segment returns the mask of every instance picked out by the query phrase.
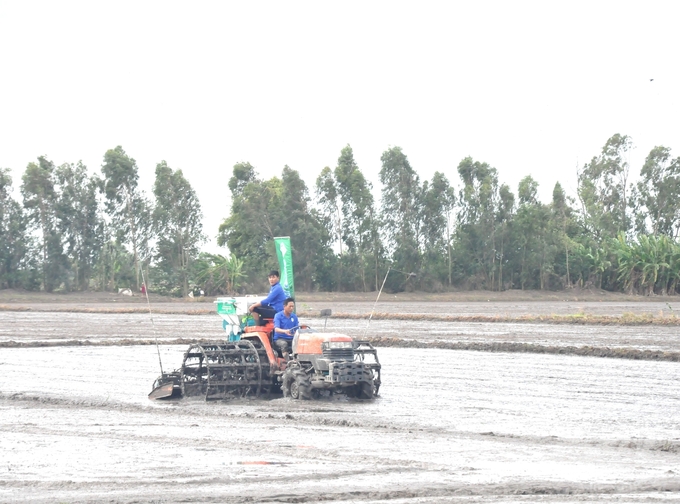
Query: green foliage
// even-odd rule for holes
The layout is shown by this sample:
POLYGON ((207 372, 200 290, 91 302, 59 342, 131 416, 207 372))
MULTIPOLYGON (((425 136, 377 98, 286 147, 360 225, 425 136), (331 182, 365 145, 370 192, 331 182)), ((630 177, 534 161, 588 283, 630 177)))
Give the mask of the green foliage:
MULTIPOLYGON (((381 225, 390 259, 395 269, 408 273, 413 272, 419 273, 421 260, 419 247, 420 227, 420 219, 422 200, 422 191, 417 173, 412 168, 406 156, 400 147, 392 147, 381 155, 382 167, 379 173, 380 180, 383 186, 382 191, 381 225)), ((388 278, 387 288, 395 291, 414 287, 401 278, 394 275, 388 278)))
POLYGON ((38 158, 38 163, 29 163, 23 176, 21 190, 24 202, 24 207, 27 211, 27 217, 32 229, 36 230, 40 234, 42 260, 41 265, 42 288, 48 292, 58 289, 66 279, 67 259, 64 255, 61 242, 62 238, 57 225, 55 211, 56 196, 54 175, 55 167, 52 162, 42 156, 38 158))
MULTIPOLYGON (((496 216, 496 227, 498 235, 497 240, 499 244, 497 248, 498 269, 497 290, 500 291, 504 289, 505 284, 504 267, 509 264, 509 260, 513 255, 507 254, 506 251, 512 230, 512 220, 514 216, 515 202, 514 195, 507 184, 502 184, 499 189, 499 197, 498 210, 496 216)), ((492 284, 489 289, 495 290, 495 286, 492 284)))
POLYGON ((104 156, 104 162, 101 168, 104 178, 101 185, 101 189, 106 197, 106 209, 111 221, 112 229, 118 242, 129 246, 132 251, 133 266, 135 273, 135 287, 139 290, 140 284, 139 274, 140 270, 140 243, 146 240, 145 232, 150 228, 150 211, 148 203, 138 189, 138 168, 135 160, 127 155, 120 145, 115 148, 108 150, 104 156))
POLYGON ((441 290, 444 285, 451 286, 452 282, 452 240, 453 210, 456 202, 455 193, 444 173, 435 172, 431 181, 425 181, 420 194, 422 199, 419 205, 420 213, 419 217, 422 255, 422 266, 419 278, 418 284, 421 289, 431 286, 432 290, 441 290))
POLYGON ((542 290, 547 288, 554 261, 556 240, 553 234, 555 230, 550 221, 550 207, 537 201, 538 184, 532 177, 528 176, 521 180, 518 189, 519 205, 514 220, 514 242, 518 248, 519 255, 516 259, 516 282, 522 290, 529 288, 542 290))
POLYGON ((324 271, 323 275, 317 275, 317 284, 322 285, 333 285, 339 290, 359 290, 364 291, 375 288, 378 274, 377 258, 381 249, 371 185, 365 178, 355 161, 351 147, 347 145, 341 152, 337 167, 332 171, 327 167, 323 169, 316 182, 316 191, 319 209, 318 219, 325 231, 324 239, 337 247, 337 255, 327 253, 327 264, 317 264, 317 271, 324 271))
POLYGON ((618 274, 618 281, 624 292, 650 295, 655 293, 663 295, 676 293, 680 276, 680 244, 674 241, 667 236, 639 235, 636 240, 628 240, 621 234, 612 244, 616 258, 615 268, 618 274))
POLYGON ((219 245, 227 245, 231 253, 243 261, 244 285, 253 289, 265 288, 266 271, 277 266, 273 240, 277 236, 291 236, 296 283, 303 290, 312 290, 318 283, 317 277, 327 253, 330 238, 323 225, 323 217, 308 205, 310 201, 307 187, 297 171, 285 166, 281 178, 275 177, 265 181, 260 180, 254 170, 242 168, 248 163, 240 163, 235 166, 229 185, 232 193, 232 214, 220 225, 218 239, 219 245))
POLYGON ((263 181, 255 177, 237 183, 239 173, 236 168, 229 184, 232 194, 231 215, 219 226, 218 241, 219 246, 227 246, 233 255, 242 260, 246 283, 250 286, 263 286, 267 270, 276 266, 276 258, 273 247, 273 238, 277 235, 275 225, 281 211, 281 180, 275 177, 267 181, 263 181))
POLYGON ((310 200, 307 187, 297 171, 285 166, 282 173, 282 184, 281 211, 277 216, 276 236, 290 236, 293 250, 293 267, 296 279, 296 284, 300 290, 312 290, 315 286, 317 279, 317 273, 324 258, 324 249, 328 247, 330 238, 323 226, 318 212, 310 207, 310 200))
POLYGON ((641 180, 637 183, 633 199, 633 206, 635 217, 635 225, 637 233, 650 233, 654 235, 662 234, 668 236, 677 237, 680 232, 680 158, 671 159, 670 149, 665 147, 657 146, 649 153, 641 170, 641 180))
POLYGON ((0 169, 0 289, 7 288, 21 288, 32 289, 39 288, 38 272, 30 255, 31 245, 30 236, 28 232, 28 222, 23 212, 22 206, 11 197, 12 189, 12 180, 8 169, 0 169))
POLYGON ((232 255, 228 258, 218 254, 201 253, 193 264, 194 277, 197 285, 201 286, 207 296, 226 295, 236 295, 240 293, 241 281, 244 277, 243 268, 243 261, 232 255))
POLYGON ((600 155, 592 159, 578 174, 578 193, 583 209, 584 223, 590 234, 594 236, 596 241, 617 236, 621 232, 627 233, 631 224, 627 213, 629 189, 628 185, 629 167, 627 159, 627 153, 632 147, 631 139, 624 135, 616 134, 607 141, 600 155))
POLYGON ((76 165, 66 163, 60 166, 55 171, 55 190, 57 195, 54 208, 57 227, 65 244, 65 252, 72 275, 69 275, 68 290, 85 290, 89 288, 94 272, 95 265, 100 256, 103 240, 103 233, 104 225, 97 198, 100 181, 98 177, 89 177, 85 166, 80 162, 76 165))
POLYGON ((153 221, 154 235, 158 237, 155 257, 157 269, 163 273, 160 278, 156 278, 157 288, 162 292, 170 292, 187 296, 189 291, 190 264, 198 254, 198 247, 204 239, 202 232, 202 214, 197 195, 180 170, 173 171, 163 160, 156 166, 156 177, 153 191, 156 201, 153 213, 153 221))
POLYGON ((233 175, 230 179, 228 186, 232 194, 241 193, 247 184, 256 181, 256 173, 254 168, 251 164, 246 162, 247 163, 237 163, 233 168, 233 175))
MULTIPOLYGON (((500 268, 497 240, 498 222, 497 216, 500 212, 501 201, 499 192, 497 171, 486 163, 482 163, 467 157, 460 162, 457 169, 463 185, 459 192, 458 203, 458 223, 454 239, 454 261, 458 267, 458 277, 471 288, 478 289, 482 288, 493 289, 496 283, 496 270, 500 268)), ((507 193, 506 200, 512 199, 507 193)))
POLYGON ((129 288, 134 285, 137 273, 134 268, 134 261, 132 256, 122 244, 116 240, 111 240, 110 235, 101 248, 99 259, 96 264, 94 270, 94 276, 91 283, 92 287, 96 290, 102 290, 115 291, 119 288, 129 288))
POLYGON ((356 162, 349 144, 342 149, 335 168, 325 167, 317 177, 314 199, 297 171, 285 165, 280 175, 263 181, 250 163, 237 163, 228 184, 231 195, 231 212, 219 227, 218 244, 230 248, 226 255, 202 253, 201 207, 196 194, 181 170, 173 170, 163 161, 157 165, 152 201, 138 188, 138 165, 120 146, 106 152, 100 175, 89 176, 82 163, 55 165, 43 156, 28 164, 21 183, 22 205, 12 198, 12 181, 7 170, 0 170, 0 287, 52 290, 137 288, 141 270, 146 271, 147 288, 181 296, 200 286, 209 296, 266 291, 266 271, 277 266, 273 237, 290 235, 298 290, 377 291, 389 267, 387 290, 506 289, 550 289, 597 288, 646 295, 677 295, 680 270, 680 158, 672 158, 670 149, 659 145, 648 154, 636 184, 629 183, 628 151, 633 147, 630 138, 617 134, 608 139, 601 152, 578 171, 578 208, 558 182, 548 203, 539 202, 539 185, 530 175, 521 179, 516 194, 500 181, 496 168, 468 157, 458 163, 459 186, 454 189, 445 173, 437 171, 430 180, 421 180, 400 147, 391 147, 381 155, 381 202, 375 203, 372 188, 356 162))

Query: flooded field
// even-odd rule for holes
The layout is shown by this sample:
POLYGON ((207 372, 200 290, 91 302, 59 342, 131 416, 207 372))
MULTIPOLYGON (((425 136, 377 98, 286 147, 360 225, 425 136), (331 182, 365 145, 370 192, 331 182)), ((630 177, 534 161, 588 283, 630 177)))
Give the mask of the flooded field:
MULTIPOLYGON (((391 337, 428 342, 506 343, 510 342, 559 347, 570 346, 613 347, 680 352, 680 328, 676 326, 641 326, 581 325, 511 322, 466 322, 390 320, 362 320, 338 318, 321 319, 305 317, 302 321, 320 330, 325 326, 329 330, 342 332, 355 337, 391 337)), ((62 342, 72 340, 95 342, 146 341, 170 341, 180 339, 208 339, 222 337, 221 320, 216 314, 190 315, 179 313, 153 314, 153 324, 148 313, 85 313, 30 311, 0 311, 0 346, 11 341, 23 343, 38 342, 62 342)))
MULTIPOLYGON (((33 312, 0 312, 0 342, 53 342, 58 347, 0 348, 0 502, 387 502, 391 503, 672 502, 680 500, 680 363, 556 355, 407 348, 379 348, 383 382, 380 397, 369 402, 333 397, 311 402, 281 398, 211 403, 195 400, 151 402, 146 397, 160 369, 155 345, 127 345, 125 341, 159 339, 164 369, 179 367, 186 345, 170 344, 176 338, 213 338, 221 336, 218 316, 173 314, 155 315, 153 327, 148 315, 33 312), (95 341, 105 346, 76 346, 73 341, 95 341)), ((366 334, 434 341, 510 341, 557 345, 599 345, 680 351, 677 327, 613 327, 534 324, 432 323, 330 319, 327 328, 357 336, 366 334)), ((304 321, 321 328, 324 320, 304 321)))

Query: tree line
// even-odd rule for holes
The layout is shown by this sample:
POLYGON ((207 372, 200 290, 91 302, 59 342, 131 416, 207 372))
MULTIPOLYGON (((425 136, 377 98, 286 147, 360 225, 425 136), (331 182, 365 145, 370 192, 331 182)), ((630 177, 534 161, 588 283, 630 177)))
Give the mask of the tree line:
POLYGON ((138 186, 138 168, 135 161, 119 146, 105 153, 100 173, 90 174, 82 163, 57 165, 43 156, 28 164, 21 178, 20 190, 23 202, 19 203, 11 197, 13 182, 7 169, 0 169, 0 288, 17 288, 48 291, 114 290, 121 287, 140 289, 144 276, 152 278, 157 291, 187 295, 192 278, 191 262, 199 253, 198 247, 203 239, 200 204, 195 192, 180 170, 173 170, 162 160, 156 167, 152 201, 138 186))
POLYGON ((236 163, 228 184, 231 195, 231 212, 218 229, 218 245, 227 247, 230 254, 218 255, 199 251, 204 239, 198 197, 180 170, 172 170, 164 161, 157 164, 152 199, 139 189, 137 164, 119 147, 105 152, 101 173, 90 176, 82 163, 56 166, 43 157, 28 165, 21 180, 21 204, 10 197, 12 182, 8 170, 0 170, 0 288, 58 290, 105 290, 140 285, 140 274, 156 291, 184 296, 196 285, 210 295, 263 290, 263 272, 276 265, 273 237, 291 236, 297 290, 375 291, 383 284, 390 291, 417 290, 483 289, 487 290, 530 289, 557 290, 583 286, 640 294, 676 294, 680 277, 680 158, 673 158, 669 147, 654 147, 646 158, 637 181, 631 180, 628 154, 633 146, 630 137, 617 134, 608 139, 600 153, 577 170, 577 195, 571 198, 557 182, 549 204, 538 201, 538 184, 531 176, 523 177, 515 191, 499 182, 498 171, 489 164, 466 156, 452 173, 436 172, 430 180, 421 180, 401 148, 392 146, 381 155, 379 202, 374 199, 372 186, 356 163, 351 146, 342 149, 336 166, 322 168, 311 192, 297 171, 285 165, 280 176, 263 179, 249 162, 236 163), (449 180, 457 175, 457 186, 449 180))

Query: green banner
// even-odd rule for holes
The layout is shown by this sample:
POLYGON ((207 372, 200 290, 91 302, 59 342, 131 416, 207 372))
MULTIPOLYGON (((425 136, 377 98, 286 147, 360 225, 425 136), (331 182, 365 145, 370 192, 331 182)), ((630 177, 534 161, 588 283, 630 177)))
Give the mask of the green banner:
POLYGON ((294 297, 294 278, 293 271, 292 250, 289 237, 274 237, 276 251, 280 268, 280 283, 287 297, 294 297))

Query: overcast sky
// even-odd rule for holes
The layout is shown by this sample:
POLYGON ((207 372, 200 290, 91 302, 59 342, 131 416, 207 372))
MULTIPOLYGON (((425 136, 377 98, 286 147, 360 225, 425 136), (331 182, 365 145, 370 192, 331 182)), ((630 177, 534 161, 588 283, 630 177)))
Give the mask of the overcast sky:
POLYGON ((57 164, 82 160, 92 172, 99 171, 105 150, 121 145, 138 162, 141 188, 151 193, 156 163, 165 159, 173 169, 181 169, 197 192, 205 215, 204 230, 212 238, 229 210, 228 180, 235 162, 250 161, 264 178, 280 174, 284 164, 299 171, 313 194, 315 179, 324 166, 335 167, 342 147, 350 143, 359 166, 379 192, 380 155, 391 146, 400 146, 422 179, 430 179, 435 171, 443 171, 454 185, 460 185, 455 167, 466 155, 491 164, 515 193, 519 180, 528 174, 538 180, 541 199, 547 202, 557 180, 574 196, 577 168, 598 154, 608 138, 617 132, 631 136, 636 148, 630 155, 631 171, 637 172, 652 147, 664 144, 680 157, 680 44, 677 33, 680 1, 567 1, 314 2, 30 1, 0 1, 0 167, 12 169, 16 197, 26 165, 42 154, 57 164))

